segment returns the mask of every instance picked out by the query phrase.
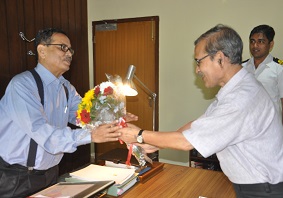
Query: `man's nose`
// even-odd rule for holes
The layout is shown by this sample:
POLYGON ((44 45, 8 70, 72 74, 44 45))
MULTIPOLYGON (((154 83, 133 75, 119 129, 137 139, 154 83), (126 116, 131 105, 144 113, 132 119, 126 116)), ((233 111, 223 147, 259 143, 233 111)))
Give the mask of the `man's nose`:
POLYGON ((68 49, 66 53, 67 54, 71 57, 73 56, 73 55, 69 49, 68 49))
POLYGON ((196 75, 197 74, 201 71, 200 70, 199 66, 196 66, 195 71, 196 75))
POLYGON ((257 47, 258 47, 259 43, 258 42, 254 42, 253 44, 252 42, 252 46, 257 47))

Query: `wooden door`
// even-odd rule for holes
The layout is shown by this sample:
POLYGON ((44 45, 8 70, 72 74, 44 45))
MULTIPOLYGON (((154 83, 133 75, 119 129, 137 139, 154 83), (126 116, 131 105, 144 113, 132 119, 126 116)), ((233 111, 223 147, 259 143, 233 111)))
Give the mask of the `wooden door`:
MULTIPOLYGON (((94 47, 94 86, 106 80, 105 73, 118 75, 123 79, 125 78, 129 65, 133 65, 136 66, 136 76, 153 92, 157 94, 155 116, 155 130, 158 130, 158 31, 159 17, 144 17, 146 18, 126 19, 111 21, 103 21, 93 22, 94 47)), ((153 126, 153 101, 148 92, 138 81, 134 80, 134 82, 138 90, 138 95, 133 97, 127 97, 126 103, 127 111, 139 116, 139 120, 135 124, 144 129, 152 130, 153 126)), ((117 142, 112 143, 95 144, 95 153, 96 157, 106 152, 115 148, 126 148, 125 144, 122 145, 117 142)))
MULTIPOLYGON (((71 41, 72 47, 75 52, 70 70, 63 75, 76 87, 78 92, 82 95, 89 89, 88 51, 87 22, 87 0, 31 0, 1 0, 0 3, 0 53, 0 99, 4 94, 5 90, 12 77, 21 72, 35 67, 37 63, 34 55, 35 49, 33 40, 38 30, 51 27, 63 29, 68 35, 71 41), (20 36, 21 31, 27 40, 23 40, 20 36)), ((60 174, 66 173, 90 162, 90 145, 79 146, 75 153, 65 154, 60 164, 60 174)))

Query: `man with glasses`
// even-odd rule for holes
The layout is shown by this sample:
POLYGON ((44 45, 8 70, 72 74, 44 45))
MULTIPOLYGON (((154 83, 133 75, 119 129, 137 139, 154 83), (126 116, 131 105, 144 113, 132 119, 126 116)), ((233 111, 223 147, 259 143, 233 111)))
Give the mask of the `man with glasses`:
MULTIPOLYGON (((117 141, 119 135, 113 132, 120 127, 110 124, 103 125, 92 130, 84 129, 77 129, 73 130, 67 126, 68 122, 75 124, 78 105, 81 101, 81 97, 76 91, 75 87, 67 80, 62 75, 69 70, 74 52, 69 39, 63 31, 58 29, 47 29, 39 31, 35 39, 35 44, 37 51, 36 55, 38 63, 34 71, 39 75, 43 88, 43 99, 35 79, 29 70, 15 76, 9 84, 3 97, 0 102, 0 121, 1 119, 0 131, 0 198, 6 198, 17 197, 15 198, 25 197, 34 193, 56 182, 58 175, 58 165, 63 156, 63 153, 70 153, 75 152, 78 146, 88 144, 92 142, 99 142, 117 141), (34 166, 29 166, 28 161, 30 151, 35 151, 34 166), (35 147, 30 147, 32 140, 35 142, 35 147)), ((128 121, 137 119, 137 116, 129 116, 128 121)))
POLYGON ((283 61, 273 57, 270 53, 274 45, 274 39, 275 33, 274 29, 270 26, 266 25, 259 25, 252 30, 249 37, 249 47, 252 57, 244 62, 242 65, 250 72, 254 74, 258 81, 260 81, 266 90, 269 94, 275 104, 283 123, 283 113, 282 109, 283 103, 283 61))
POLYGON ((221 87, 215 99, 203 115, 197 119, 186 124, 176 131, 170 132, 162 132, 143 130, 134 125, 130 124, 125 128, 117 130, 121 133, 121 139, 128 143, 135 143, 143 148, 147 152, 154 152, 159 149, 168 148, 182 150, 190 150, 194 148, 204 157, 208 157, 216 153, 219 160, 223 172, 233 184, 238 198, 251 197, 255 198, 260 197, 283 198, 283 128, 276 109, 268 94, 260 83, 255 79, 254 75, 250 73, 242 67, 242 57, 243 43, 238 33, 229 27, 221 25, 217 25, 200 36, 195 42, 195 49, 196 73, 202 77, 206 87, 211 88, 217 86, 221 87))

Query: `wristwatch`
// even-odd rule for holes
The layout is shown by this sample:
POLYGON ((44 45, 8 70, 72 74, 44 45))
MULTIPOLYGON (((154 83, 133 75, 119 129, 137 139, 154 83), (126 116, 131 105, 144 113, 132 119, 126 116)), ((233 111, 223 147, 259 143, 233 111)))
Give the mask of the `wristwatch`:
POLYGON ((137 142, 139 143, 143 143, 144 141, 142 135, 142 134, 144 130, 140 130, 137 137, 137 142))

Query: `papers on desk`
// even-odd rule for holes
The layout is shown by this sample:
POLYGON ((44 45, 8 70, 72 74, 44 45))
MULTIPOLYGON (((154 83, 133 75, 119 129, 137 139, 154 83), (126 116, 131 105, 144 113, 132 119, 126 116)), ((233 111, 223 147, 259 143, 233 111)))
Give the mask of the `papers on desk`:
POLYGON ((87 181, 101 181, 112 180, 116 182, 114 183, 120 185, 124 183, 135 174, 135 169, 128 169, 111 167, 95 165, 91 164, 91 165, 77 171, 70 173, 70 176, 74 178, 87 181))
MULTIPOLYGON (((116 183, 109 188, 108 187, 107 193, 108 195, 117 196, 121 195, 136 183, 138 174, 134 172, 136 169, 134 167, 130 168, 126 168, 120 164, 121 167, 114 167, 104 166, 94 165, 92 164, 88 166, 87 167, 77 171, 70 173, 71 178, 68 178, 68 181, 72 182, 87 181, 95 181, 112 180, 116 183)), ((109 165, 114 165, 110 163, 109 165)))
POLYGON ((138 180, 137 181, 138 176, 137 176, 138 174, 137 173, 135 174, 122 184, 115 184, 111 186, 111 187, 107 189, 107 194, 112 196, 116 196, 114 197, 121 195, 133 186, 138 180))
POLYGON ((29 197, 32 198, 55 198, 77 198, 88 197, 95 194, 102 192, 114 196, 118 196, 122 194, 134 185, 137 181, 138 175, 135 171, 136 169, 135 167, 129 168, 122 168, 103 166, 95 165, 91 164, 91 165, 77 171, 70 173, 71 177, 65 178, 65 182, 61 182, 39 192, 29 197))

